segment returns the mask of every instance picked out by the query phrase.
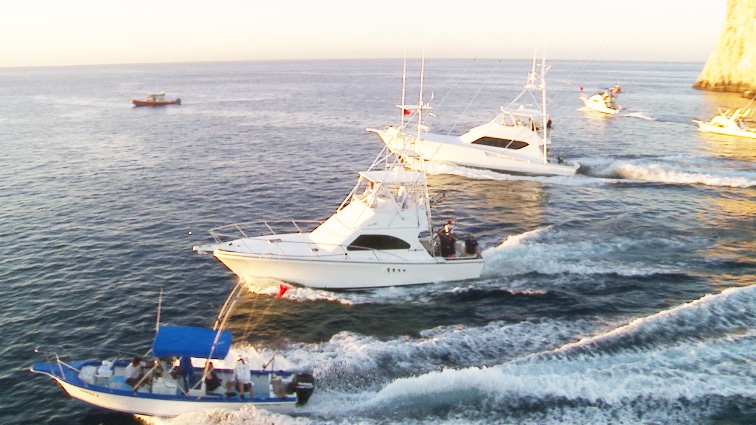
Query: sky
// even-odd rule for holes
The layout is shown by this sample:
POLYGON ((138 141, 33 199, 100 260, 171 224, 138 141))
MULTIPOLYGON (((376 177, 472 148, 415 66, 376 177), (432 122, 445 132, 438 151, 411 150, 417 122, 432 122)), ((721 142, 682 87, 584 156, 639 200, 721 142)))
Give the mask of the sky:
POLYGON ((717 44, 724 22, 727 0, 529 0, 434 0, 213 0, 18 0, 4 6, 0 21, 0 67, 58 66, 106 64, 228 61, 414 57, 515 59, 532 57, 535 50, 554 60, 605 60, 705 62, 717 44))

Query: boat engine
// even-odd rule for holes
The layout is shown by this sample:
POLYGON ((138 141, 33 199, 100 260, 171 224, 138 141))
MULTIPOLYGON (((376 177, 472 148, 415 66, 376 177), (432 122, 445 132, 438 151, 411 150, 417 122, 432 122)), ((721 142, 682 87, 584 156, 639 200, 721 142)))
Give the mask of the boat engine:
POLYGON ((300 406, 305 405, 314 391, 315 387, 315 379, 311 373, 296 373, 292 380, 287 386, 287 390, 288 394, 297 393, 297 405, 300 406))

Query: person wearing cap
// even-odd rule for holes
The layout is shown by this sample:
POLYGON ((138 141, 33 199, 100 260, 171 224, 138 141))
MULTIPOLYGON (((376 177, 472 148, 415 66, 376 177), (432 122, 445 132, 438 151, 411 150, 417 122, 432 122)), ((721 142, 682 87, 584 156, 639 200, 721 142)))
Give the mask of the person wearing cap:
POLYGON ((234 368, 232 379, 227 384, 227 391, 230 391, 232 385, 236 384, 236 387, 241 399, 244 399, 244 392, 248 391, 250 398, 254 398, 253 384, 251 380, 251 372, 247 363, 241 356, 237 356, 236 366, 234 368))
POLYGON ((454 235, 456 230, 457 230, 457 224, 455 220, 453 219, 449 219, 446 224, 449 226, 449 234, 450 232, 453 236, 454 235))

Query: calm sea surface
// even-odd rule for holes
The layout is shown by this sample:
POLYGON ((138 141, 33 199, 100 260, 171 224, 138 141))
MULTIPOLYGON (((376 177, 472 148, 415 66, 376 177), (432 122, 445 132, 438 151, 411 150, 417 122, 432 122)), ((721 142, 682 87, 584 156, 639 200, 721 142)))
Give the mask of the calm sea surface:
MULTIPOLYGON (((480 280, 346 293, 296 288, 277 300, 278 281, 252 281, 231 322, 236 350, 266 360, 276 355, 277 367, 312 368, 320 387, 297 417, 273 415, 250 408, 237 412, 200 412, 168 420, 113 413, 74 402, 50 379, 27 372, 32 362, 42 360, 34 347, 111 348, 144 353, 154 333, 159 291, 163 291, 162 323, 208 326, 237 279, 212 257, 193 254, 190 246, 212 241, 206 230, 227 223, 287 219, 323 219, 332 213, 382 146, 379 138, 364 129, 398 123, 403 60, 217 63, 18 69, 0 69, 0 365, 0 423, 107 424, 509 424, 756 424, 756 142, 699 133, 691 119, 710 117, 719 105, 741 105, 746 99, 690 89, 704 64, 660 63, 553 62, 547 80, 554 127, 552 153, 582 164, 576 177, 530 178, 445 166, 432 166, 429 179, 431 193, 446 195, 434 213, 436 223, 455 217, 462 233, 475 232, 487 262, 480 280), (618 101, 628 108, 619 116, 603 117, 580 110, 579 86, 589 92, 619 83, 624 90, 618 101), (157 109, 131 107, 127 101, 161 89, 184 104, 157 109)), ((522 89, 530 61, 426 60, 425 91, 435 94, 432 130, 459 133, 492 117, 522 89)), ((417 99, 420 61, 409 61, 407 97, 417 99)))

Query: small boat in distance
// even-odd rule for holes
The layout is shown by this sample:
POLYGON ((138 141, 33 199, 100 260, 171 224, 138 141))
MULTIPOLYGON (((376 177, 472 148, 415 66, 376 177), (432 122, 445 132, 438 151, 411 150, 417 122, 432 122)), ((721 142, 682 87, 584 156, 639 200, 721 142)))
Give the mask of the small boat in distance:
POLYGON ((698 126, 699 131, 704 132, 756 139, 756 120, 753 119, 753 109, 746 107, 737 108, 723 107, 718 107, 718 113, 708 121, 693 120, 698 126))
POLYGON ((431 133, 422 120, 424 111, 432 108, 420 98, 419 105, 413 106, 399 105, 402 112, 401 125, 380 129, 367 129, 377 134, 390 150, 401 156, 405 156, 405 161, 412 162, 412 156, 419 156, 426 162, 451 164, 470 168, 485 169, 517 175, 560 176, 570 176, 575 174, 579 164, 549 159, 548 147, 551 143, 551 117, 546 114, 546 92, 545 75, 548 69, 543 59, 540 65, 540 74, 536 70, 535 57, 524 90, 490 121, 475 127, 458 136, 445 134, 431 133), (411 123, 416 123, 416 131, 405 131, 411 123), (410 119, 405 121, 404 115, 410 115, 410 119))
POLYGON ((151 348, 145 356, 135 355, 124 357, 118 350, 109 350, 110 354, 100 357, 85 356, 83 360, 70 360, 60 347, 34 350, 45 355, 46 361, 33 364, 29 371, 50 377, 71 397, 96 407, 127 413, 163 417, 171 417, 189 412, 207 409, 239 409, 247 404, 276 413, 291 413, 296 406, 305 404, 314 390, 314 379, 311 374, 277 370, 271 365, 273 358, 258 369, 247 369, 252 386, 253 398, 230 391, 226 384, 232 382, 238 372, 235 365, 249 361, 238 356, 236 362, 227 359, 232 340, 231 331, 221 330, 243 285, 238 284, 225 303, 213 329, 182 326, 163 326, 158 322, 156 335, 151 348), (228 366, 213 368, 211 360, 217 360, 228 366), (128 376, 136 370, 135 378, 128 376))
POLYGON ((414 170, 396 154, 384 147, 367 171, 360 172, 355 186, 333 215, 323 222, 316 222, 312 231, 303 231, 304 226, 313 226, 313 222, 288 221, 291 231, 278 233, 272 223, 265 222, 254 231, 248 225, 234 224, 210 230, 215 243, 193 247, 194 252, 210 253, 240 278, 274 278, 301 286, 324 289, 351 290, 454 281, 479 278, 485 261, 477 256, 466 256, 463 252, 463 244, 444 234, 435 235, 432 225, 431 206, 424 169, 414 170))
POLYGON ((180 98, 173 99, 171 100, 165 99, 165 93, 161 91, 160 93, 152 93, 147 95, 143 100, 131 99, 130 101, 135 107, 148 106, 155 106, 178 105, 182 104, 180 98))
POLYGON ((580 98, 583 102, 586 108, 593 111, 611 115, 619 113, 624 107, 616 104, 616 98, 619 93, 621 93, 621 88, 618 84, 612 87, 599 92, 589 97, 585 95, 582 85, 580 88, 581 93, 580 98))

